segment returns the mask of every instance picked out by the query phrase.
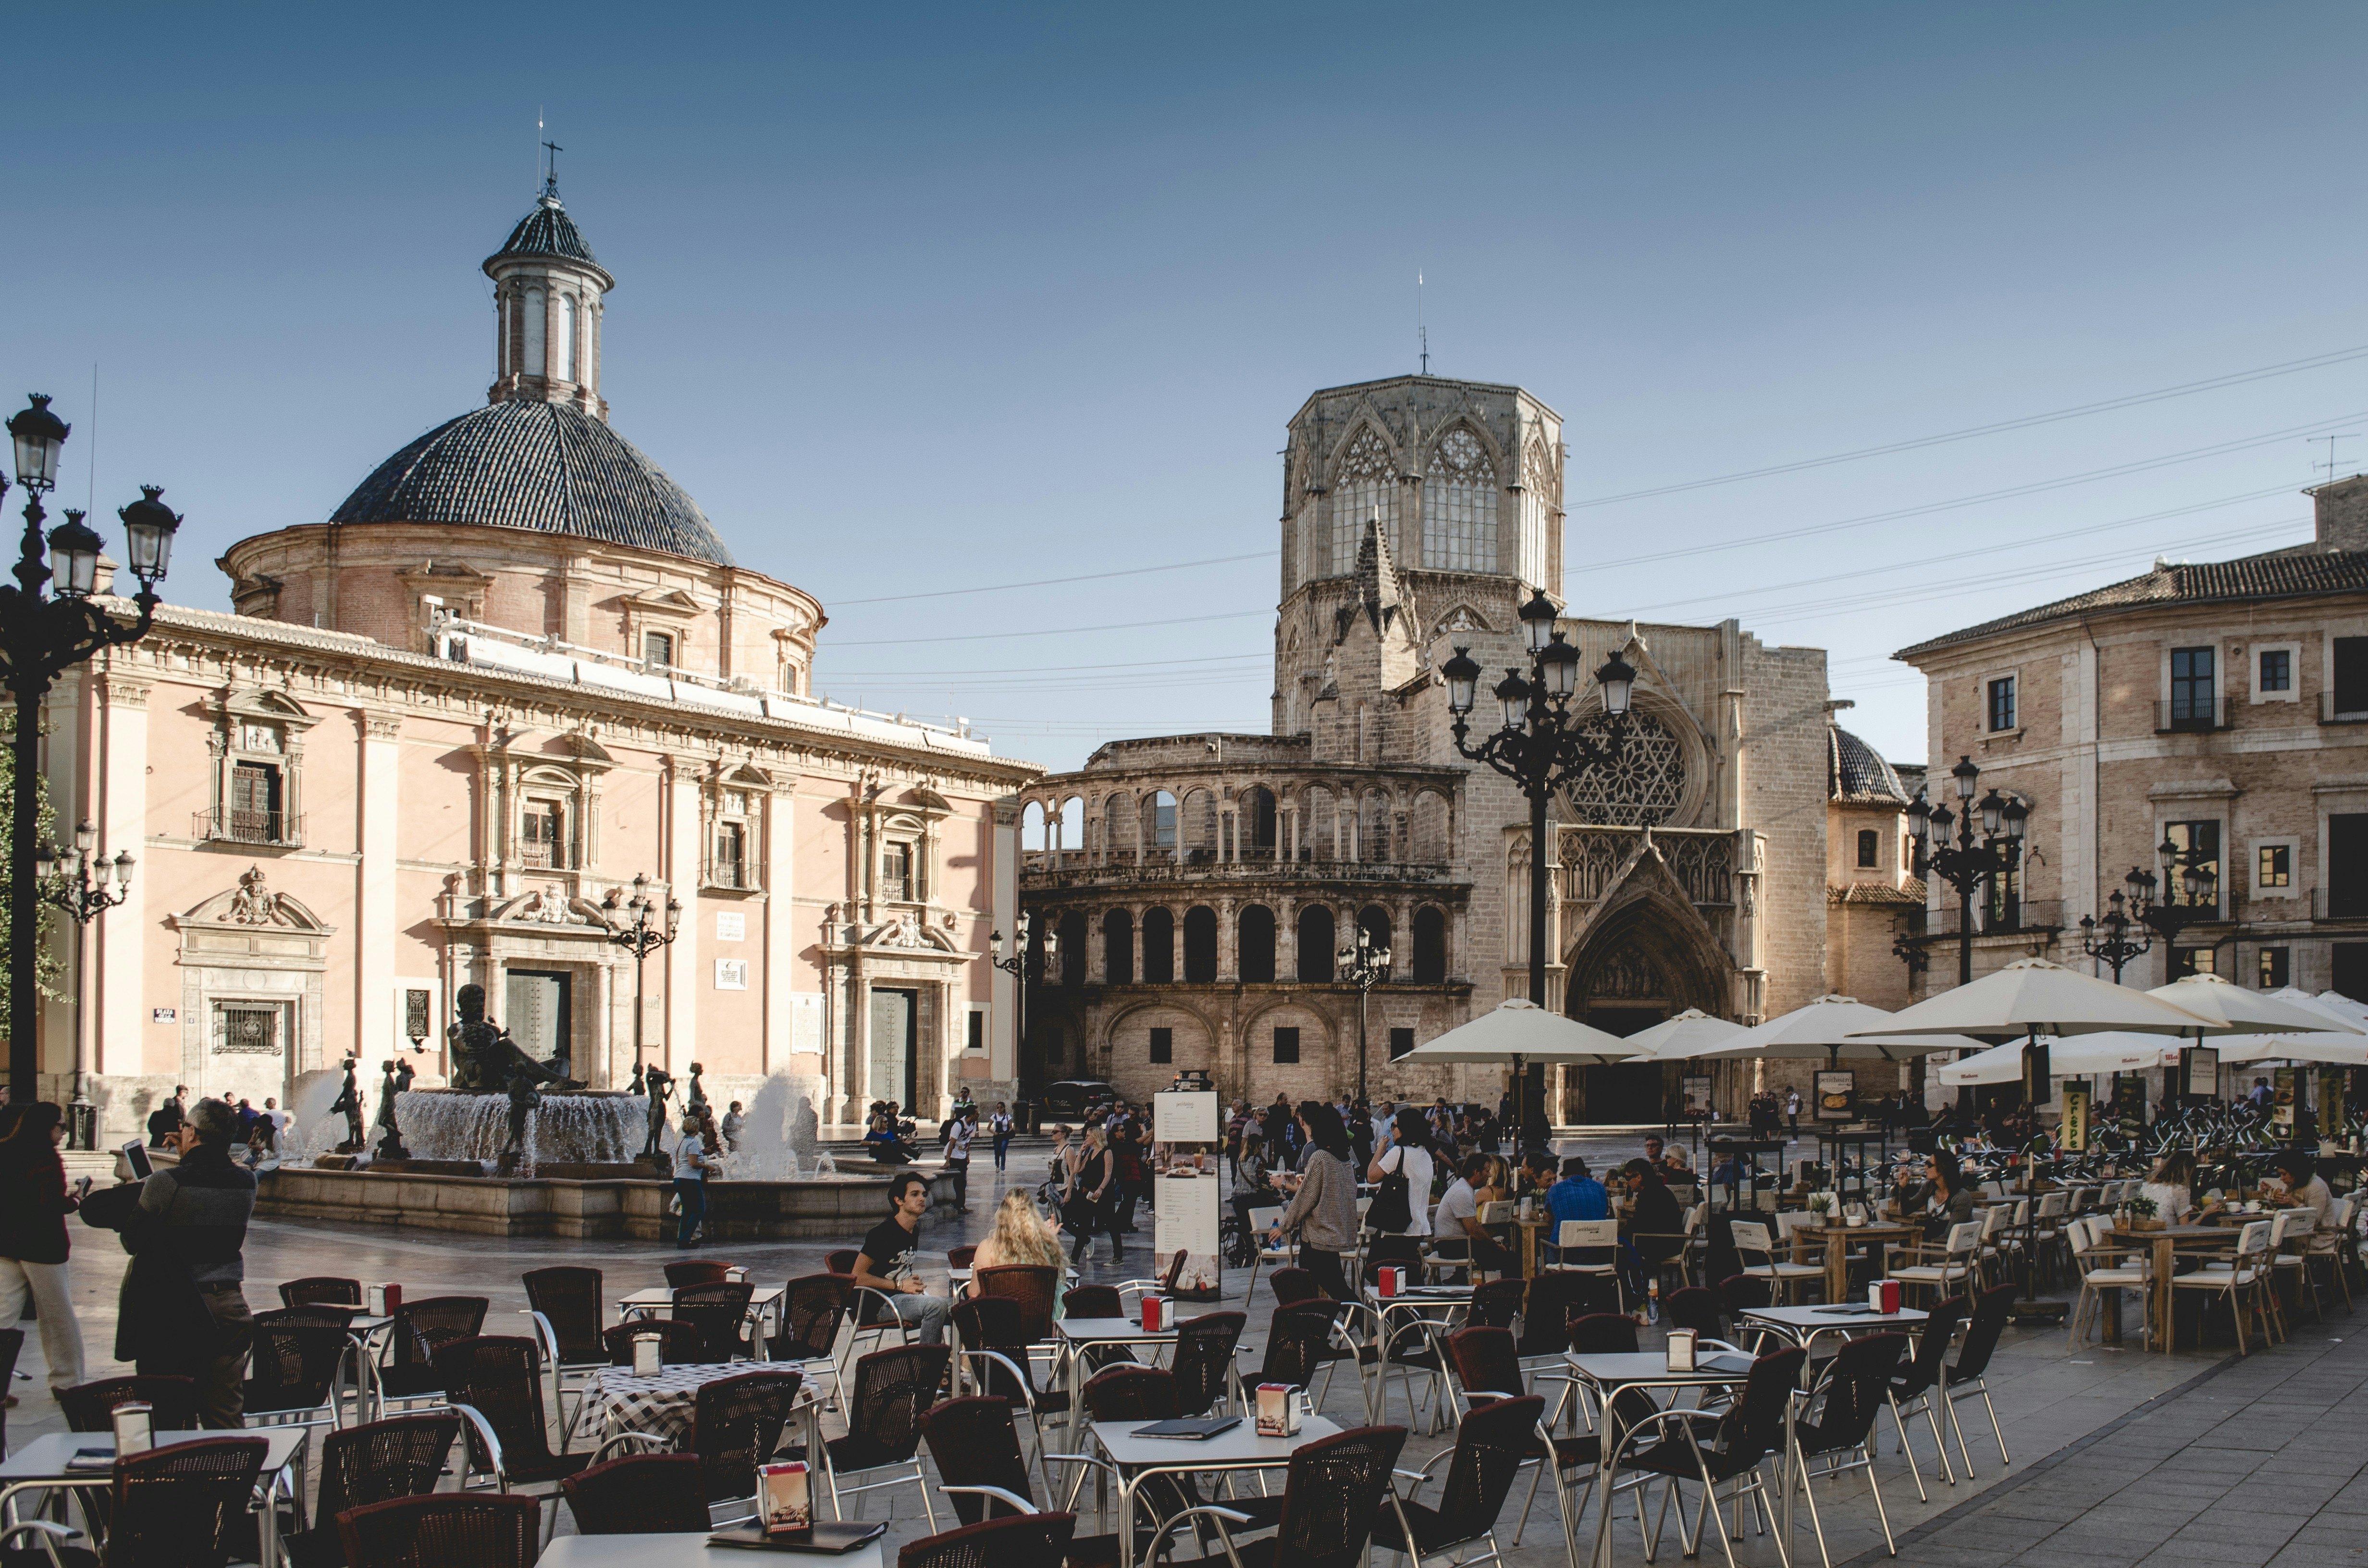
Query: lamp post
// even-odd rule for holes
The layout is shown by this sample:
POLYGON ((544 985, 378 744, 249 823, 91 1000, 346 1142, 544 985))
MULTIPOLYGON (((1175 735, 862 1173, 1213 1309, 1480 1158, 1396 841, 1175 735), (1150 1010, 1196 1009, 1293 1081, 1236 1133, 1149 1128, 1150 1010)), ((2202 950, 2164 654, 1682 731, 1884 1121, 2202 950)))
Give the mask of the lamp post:
MULTIPOLYGON (((2214 923, 2220 919, 2216 872, 2213 868, 2217 858, 2194 846, 2180 847, 2167 835, 2156 851, 2165 864, 2161 885, 2166 895, 2164 901, 2141 915, 2146 924, 2159 934, 2175 955, 2177 937, 2190 926, 2214 923)), ((2153 874, 2134 871, 2133 878, 2142 875, 2149 893, 2157 883, 2153 874)))
MULTIPOLYGON (((1015 1051, 1020 1081, 1021 1098, 1031 1098, 1033 1073, 1025 1048, 1024 1025, 1025 997, 1032 923, 1031 913, 1023 910, 1019 915, 1009 953, 1002 952, 1006 939, 1000 929, 991 930, 989 961, 996 968, 1015 977, 1015 1051)), ((1042 937, 1043 965, 1039 967, 1040 975, 1051 964, 1057 953, 1057 932, 1048 929, 1042 937)))
POLYGON ((1358 1101, 1367 1102, 1367 1017, 1369 994, 1373 985, 1388 978, 1392 959, 1391 949, 1374 945, 1370 930, 1358 924, 1353 943, 1340 948, 1338 953, 1343 979, 1357 988, 1360 999, 1359 1017, 1358 1101))
POLYGON ((43 843, 35 854, 42 901, 65 913, 75 922, 76 1026, 74 1093, 68 1109, 70 1147, 82 1150, 96 1149, 97 1109, 87 1096, 90 1040, 86 945, 87 924, 100 912, 126 902, 135 861, 128 851, 120 851, 110 860, 97 851, 97 829, 87 819, 77 826, 71 871, 60 868, 61 852, 43 843))
POLYGON ((143 498, 118 511, 125 528, 128 565, 141 584, 135 619, 124 624, 92 599, 102 540, 77 511, 66 510, 65 522, 44 537, 41 497, 55 485, 60 452, 71 428, 48 410, 49 397, 38 394, 6 424, 13 442, 17 482, 26 490, 25 528, 13 585, 0 585, 0 657, 6 657, 6 683, 16 699, 13 766, 15 808, 10 839, 9 1077, 12 1098, 22 1105, 38 1099, 38 936, 35 908, 40 898, 36 808, 40 771, 39 707, 56 676, 106 648, 133 642, 149 631, 158 599, 154 588, 166 574, 172 540, 182 519, 161 503, 159 487, 142 486, 143 498))
MULTIPOLYGON (((1455 744, 1460 756, 1485 764, 1520 787, 1531 807, 1528 960, 1530 1001, 1542 1007, 1546 1004, 1547 815, 1553 794, 1592 767, 1616 761, 1626 749, 1630 700, 1636 671, 1614 652, 1594 674, 1610 723, 1602 741, 1585 733, 1594 716, 1571 712, 1582 653, 1554 629, 1558 611, 1541 588, 1518 612, 1531 665, 1527 676, 1515 667, 1493 689, 1500 710, 1500 726, 1475 747, 1469 744, 1467 717, 1474 706, 1481 668, 1463 646, 1440 669, 1447 683, 1455 744)), ((1517 1062, 1516 1103, 1517 1138, 1529 1133, 1527 1074, 1517 1062)))
POLYGON ((2018 798, 2003 797, 1993 788, 1977 802, 1975 799, 1980 769, 1964 756, 1951 771, 1960 809, 1953 816, 1946 805, 1930 805, 1922 790, 1907 809, 1918 875, 1935 874, 1957 891, 1960 905, 1959 985, 1971 983, 1974 892, 2019 868, 2029 812, 2018 798))
POLYGON ((2126 896, 2118 888, 2109 896, 2107 912, 2101 920, 2085 915, 2081 920, 2083 951, 2089 957, 2101 960, 2112 966, 2115 985, 2121 984, 2123 971, 2127 962, 2152 950, 2152 933, 2143 930, 2135 940, 2129 936, 2133 926, 2141 926, 2147 923, 2156 880, 2152 874, 2134 867, 2124 880, 2129 891, 2126 896))
POLYGON ((645 960, 650 952, 676 941, 683 906, 669 892, 662 907, 649 892, 650 881, 645 874, 637 874, 632 882, 632 897, 620 901, 621 889, 612 887, 601 904, 610 922, 605 937, 611 943, 633 954, 637 964, 633 1039, 636 1080, 643 1074, 645 1017, 645 960))

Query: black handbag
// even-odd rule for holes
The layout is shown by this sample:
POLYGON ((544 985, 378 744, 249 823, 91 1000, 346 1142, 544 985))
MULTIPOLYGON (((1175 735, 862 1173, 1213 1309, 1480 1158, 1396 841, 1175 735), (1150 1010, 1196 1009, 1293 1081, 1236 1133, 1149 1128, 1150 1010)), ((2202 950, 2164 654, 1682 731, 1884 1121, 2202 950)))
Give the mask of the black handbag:
POLYGON ((1384 1176, 1368 1210, 1365 1221, 1368 1228, 1381 1233, 1403 1233, 1411 1226, 1410 1184, 1404 1169, 1404 1159, 1402 1153, 1398 1167, 1384 1176))

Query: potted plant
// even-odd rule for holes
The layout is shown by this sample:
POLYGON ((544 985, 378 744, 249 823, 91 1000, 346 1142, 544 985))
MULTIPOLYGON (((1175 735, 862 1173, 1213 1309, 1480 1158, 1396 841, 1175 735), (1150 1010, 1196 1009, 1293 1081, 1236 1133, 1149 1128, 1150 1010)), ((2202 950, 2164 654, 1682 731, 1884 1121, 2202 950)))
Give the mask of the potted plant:
POLYGON ((1821 1226, 1828 1221, 1834 1201, 1831 1192, 1819 1191, 1811 1193, 1807 1199, 1807 1208, 1816 1219, 1816 1222, 1821 1226))
POLYGON ((2157 1217, 2158 1206, 2155 1199, 2143 1196, 2129 1199, 2125 1206, 2129 1216, 2129 1228, 2135 1231, 2147 1231, 2164 1229, 2165 1221, 2157 1217))

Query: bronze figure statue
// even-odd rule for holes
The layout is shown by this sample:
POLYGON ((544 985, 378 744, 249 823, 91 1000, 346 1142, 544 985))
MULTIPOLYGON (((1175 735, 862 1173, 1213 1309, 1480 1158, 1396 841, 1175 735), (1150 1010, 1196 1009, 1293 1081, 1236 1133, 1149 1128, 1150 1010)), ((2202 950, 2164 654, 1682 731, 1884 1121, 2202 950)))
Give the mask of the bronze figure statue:
POLYGON ((511 1168, 526 1155, 526 1131, 529 1117, 541 1103, 531 1062, 520 1065, 513 1065, 508 1081, 508 1138, 501 1157, 505 1170, 511 1168))
POLYGON ((345 1060, 345 1078, 340 1095, 329 1108, 331 1114, 343 1113, 347 1121, 348 1137, 337 1146, 336 1153, 347 1154, 361 1153, 365 1146, 362 1108, 358 1087, 356 1058, 349 1057, 345 1060))
POLYGON ((403 1142, 397 1119, 396 1097, 409 1089, 416 1074, 408 1061, 395 1060, 381 1064, 382 1079, 378 1113, 376 1120, 382 1132, 376 1156, 382 1160, 411 1158, 403 1142))
POLYGON ((459 1020, 448 1028, 447 1036, 451 1064, 450 1087, 482 1093, 500 1092, 522 1071, 535 1083, 546 1083, 556 1088, 582 1088, 584 1083, 567 1077, 565 1054, 555 1055, 550 1062, 537 1062, 503 1029, 486 1017, 484 987, 472 983, 461 987, 456 998, 459 1020))
POLYGON ((647 1137, 641 1157, 645 1160, 661 1159, 661 1137, 666 1126, 666 1102, 672 1089, 673 1077, 653 1062, 640 1074, 648 1096, 647 1137))

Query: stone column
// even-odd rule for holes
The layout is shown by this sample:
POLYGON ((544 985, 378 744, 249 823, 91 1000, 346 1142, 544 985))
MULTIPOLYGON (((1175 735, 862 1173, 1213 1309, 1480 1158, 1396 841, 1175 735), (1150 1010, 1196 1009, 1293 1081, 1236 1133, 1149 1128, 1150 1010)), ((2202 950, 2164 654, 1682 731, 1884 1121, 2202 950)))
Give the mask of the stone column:
POLYGON ((1236 901, 1231 896, 1220 898, 1217 906, 1217 978, 1220 983, 1238 983, 1238 936, 1236 921, 1236 901))
POLYGON ((678 939, 663 950, 664 1023, 655 1057, 669 1073, 683 1076, 697 1055, 697 1023, 701 951, 701 911, 698 890, 700 860, 698 836, 700 816, 697 774, 689 758, 671 759, 661 776, 665 829, 661 852, 668 894, 683 904, 678 939))
POLYGON ((764 990, 765 1035, 759 1069, 768 1074, 786 1066, 792 1048, 796 961, 796 933, 794 927, 794 778, 781 790, 764 796, 762 824, 764 903, 757 916, 762 923, 762 983, 764 990))
MULTIPOLYGON (((95 917, 85 947, 97 971, 84 979, 83 994, 95 999, 89 1042, 89 1070, 94 1074, 142 1072, 142 1040, 147 1019, 143 1006, 142 970, 149 932, 144 889, 154 874, 134 876, 122 903, 95 917)), ((138 859, 144 852, 148 825, 148 682, 130 673, 92 674, 101 701, 95 773, 97 798, 85 803, 100 830, 99 846, 109 858, 128 848, 138 859)), ((71 829, 65 806, 58 810, 61 829, 71 829)), ((60 1064, 70 1075, 74 1062, 70 1052, 60 1064)), ((294 1042, 291 1039, 289 1061, 295 1065, 294 1042)))
POLYGON ((357 965, 355 1040, 365 1065, 388 1059, 404 1043, 395 1037, 395 963, 400 923, 397 892, 400 815, 401 716, 363 710, 357 715, 361 732, 356 808, 356 845, 359 857, 355 922, 350 940, 357 965))

